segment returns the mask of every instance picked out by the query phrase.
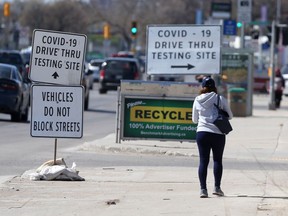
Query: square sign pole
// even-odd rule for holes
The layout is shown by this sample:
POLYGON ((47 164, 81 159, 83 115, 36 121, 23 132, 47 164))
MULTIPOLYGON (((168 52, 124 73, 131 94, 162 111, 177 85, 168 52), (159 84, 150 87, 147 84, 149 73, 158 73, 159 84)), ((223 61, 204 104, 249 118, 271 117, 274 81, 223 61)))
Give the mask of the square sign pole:
POLYGON ((65 138, 81 138, 83 134, 83 92, 84 90, 82 86, 70 86, 36 85, 32 85, 32 98, 30 132, 32 137, 42 137, 65 138))
POLYGON ((45 30, 34 30, 33 34, 32 51, 30 62, 30 71, 29 75, 31 80, 37 82, 49 83, 53 84, 72 85, 80 85, 84 63, 86 50, 87 36, 79 34, 58 32, 45 30))
POLYGON ((220 25, 154 25, 147 27, 147 64, 146 71, 148 75, 153 74, 209 74, 220 74, 221 48, 221 39, 222 31, 220 25))

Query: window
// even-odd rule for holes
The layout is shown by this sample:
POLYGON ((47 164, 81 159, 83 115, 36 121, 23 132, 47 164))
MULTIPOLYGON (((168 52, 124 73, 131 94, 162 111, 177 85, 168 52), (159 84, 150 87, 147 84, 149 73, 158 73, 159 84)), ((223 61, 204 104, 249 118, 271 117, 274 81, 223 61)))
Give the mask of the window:
POLYGON ((8 68, 1 67, 0 70, 0 78, 11 79, 11 70, 8 68))

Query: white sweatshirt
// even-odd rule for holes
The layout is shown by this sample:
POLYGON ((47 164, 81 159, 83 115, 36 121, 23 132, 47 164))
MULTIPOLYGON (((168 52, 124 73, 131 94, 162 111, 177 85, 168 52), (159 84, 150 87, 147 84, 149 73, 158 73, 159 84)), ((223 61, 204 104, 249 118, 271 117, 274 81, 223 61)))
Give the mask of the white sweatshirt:
MULTIPOLYGON (((192 113, 192 120, 194 123, 198 123, 197 130, 197 132, 202 131, 210 132, 219 134, 223 134, 222 133, 213 123, 217 116, 217 110, 214 104, 217 104, 218 95, 214 92, 209 92, 211 93, 205 93, 200 95, 196 97, 193 104, 192 113)), ((233 115, 231 110, 226 99, 222 96, 220 96, 219 106, 229 114, 229 119, 232 119, 233 115)))

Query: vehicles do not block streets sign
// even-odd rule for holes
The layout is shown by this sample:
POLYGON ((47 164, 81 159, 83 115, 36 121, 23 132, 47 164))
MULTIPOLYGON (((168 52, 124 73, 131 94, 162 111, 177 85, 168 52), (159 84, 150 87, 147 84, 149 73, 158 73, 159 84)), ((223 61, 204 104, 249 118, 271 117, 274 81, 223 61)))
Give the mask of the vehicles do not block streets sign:
POLYGON ((147 69, 147 74, 220 74, 221 42, 221 25, 201 25, 153 25, 147 27, 147 69))
POLYGON ((41 85, 32 85, 32 98, 30 132, 32 137, 42 137, 65 138, 81 138, 83 134, 83 91, 84 91, 82 86, 63 86, 41 85))
POLYGON ((33 34, 32 51, 30 63, 30 78, 32 81, 55 84, 72 85, 80 85, 83 68, 84 61, 86 50, 86 43, 87 39, 86 35, 76 34, 70 33, 56 32, 45 30, 34 30, 33 34))

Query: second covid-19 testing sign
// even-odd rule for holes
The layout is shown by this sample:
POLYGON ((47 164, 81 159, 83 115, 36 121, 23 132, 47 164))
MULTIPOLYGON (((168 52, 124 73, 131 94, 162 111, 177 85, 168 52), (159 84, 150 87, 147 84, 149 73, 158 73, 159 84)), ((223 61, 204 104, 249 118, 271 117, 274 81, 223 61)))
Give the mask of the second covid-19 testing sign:
POLYGON ((220 74, 221 46, 221 25, 152 25, 147 27, 147 65, 146 69, 147 74, 220 74))

